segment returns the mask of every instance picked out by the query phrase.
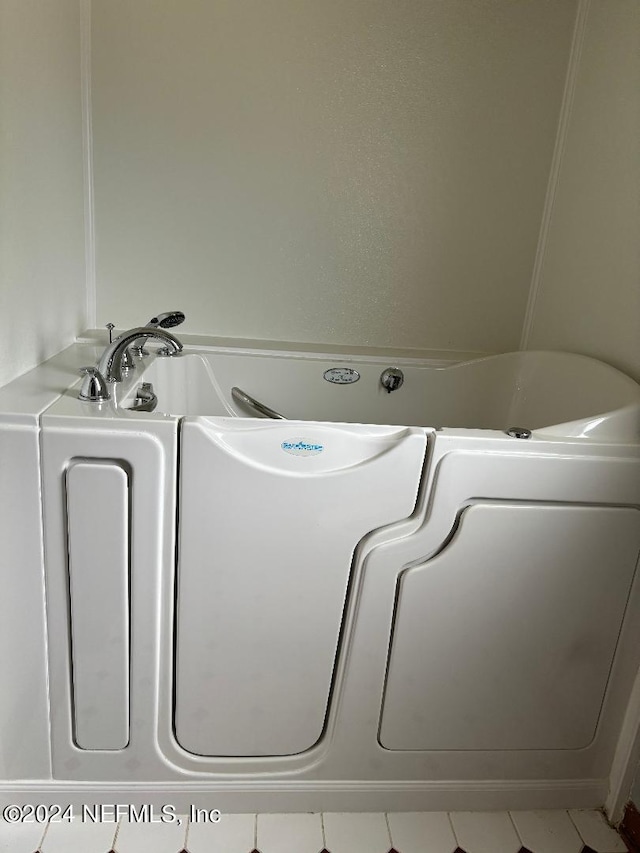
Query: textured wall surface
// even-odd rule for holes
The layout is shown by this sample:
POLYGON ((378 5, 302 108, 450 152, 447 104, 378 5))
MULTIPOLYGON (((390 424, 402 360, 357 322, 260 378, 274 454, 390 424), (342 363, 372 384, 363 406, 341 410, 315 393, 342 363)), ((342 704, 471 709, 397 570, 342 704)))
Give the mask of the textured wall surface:
POLYGON ((590 4, 567 139, 551 221, 548 244, 529 346, 538 349, 562 349, 593 356, 615 365, 640 381, 640 98, 640 5, 634 0, 599 1, 590 4))
POLYGON ((189 315, 184 331, 232 336, 362 345, 493 350, 517 349, 528 293, 576 9, 575 0, 327 0, 164 0, 94 0, 92 34, 98 324, 136 325, 158 311, 179 306, 189 315))
MULTIPOLYGON (((2 326, 2 347, 0 353, 0 386, 71 343, 86 324, 82 121, 81 116, 80 17, 79 0, 0 0, 0 315, 2 326)), ((36 423, 21 426, 0 424, 0 706, 0 779, 47 778, 50 773, 49 725, 40 500, 39 440, 36 423)))
POLYGON ((0 386, 67 346, 86 325, 86 316, 80 56, 79 0, 0 0, 0 98, 2 114, 0 129, 0 316, 2 320, 2 354, 0 360, 0 386))

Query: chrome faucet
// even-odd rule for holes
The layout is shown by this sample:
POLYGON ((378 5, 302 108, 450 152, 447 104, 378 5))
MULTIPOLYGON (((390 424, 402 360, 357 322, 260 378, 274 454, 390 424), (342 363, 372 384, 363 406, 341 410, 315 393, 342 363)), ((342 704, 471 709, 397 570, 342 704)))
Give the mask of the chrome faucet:
POLYGON ((173 335, 163 329, 157 327, 137 327, 122 334, 106 348, 100 359, 98 366, 99 371, 107 382, 122 382, 122 370, 124 354, 135 340, 157 339, 167 347, 169 355, 174 355, 182 350, 183 346, 173 335))

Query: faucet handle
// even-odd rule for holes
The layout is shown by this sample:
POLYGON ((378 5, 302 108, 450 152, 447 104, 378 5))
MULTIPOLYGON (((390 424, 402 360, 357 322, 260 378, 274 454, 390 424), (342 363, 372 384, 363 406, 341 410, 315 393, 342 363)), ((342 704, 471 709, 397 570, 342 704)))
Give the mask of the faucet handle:
POLYGON ((122 373, 126 375, 135 369, 135 363, 133 358, 133 354, 130 347, 124 350, 122 359, 121 368, 122 373))
POLYGON ((109 336, 109 342, 111 345, 112 341, 112 330, 115 328, 115 324, 114 324, 110 322, 106 324, 106 329, 108 330, 109 336))
POLYGON ((128 352, 133 356, 141 358, 149 356, 150 352, 143 346, 144 340, 142 338, 142 343, 139 344, 135 342, 129 347, 128 352))
POLYGON ((78 397, 81 401, 96 402, 102 402, 110 399, 110 396, 105 379, 99 369, 94 366, 87 366, 80 369, 84 377, 78 397))

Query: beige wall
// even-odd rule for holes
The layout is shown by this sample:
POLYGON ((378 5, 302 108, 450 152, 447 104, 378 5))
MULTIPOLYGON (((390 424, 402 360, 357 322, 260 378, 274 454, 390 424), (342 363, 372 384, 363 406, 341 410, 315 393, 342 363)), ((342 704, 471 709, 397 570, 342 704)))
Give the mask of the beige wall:
POLYGON ((81 110, 79 0, 0 0, 0 313, 2 332, 2 353, 0 357, 0 386, 68 345, 86 324, 83 186, 83 158, 81 110))
POLYGON ((576 9, 576 0, 262 0, 93 0, 92 36, 98 323, 132 327, 163 309, 182 308, 188 315, 185 332, 344 344, 499 351, 518 347, 530 283, 576 9))
MULTIPOLYGON (((576 3, 529 0, 404 0, 392 6, 380 0, 310 2, 93 0, 94 108, 98 227, 99 321, 132 325, 167 307, 181 306, 189 315, 186 331, 333 343, 495 350, 516 349, 527 297, 576 3)), ((79 0, 0 0, 1 186, 0 307, 5 345, 0 363, 0 385, 67 345, 85 324, 79 0)), ((528 346, 586 352, 640 377, 640 213, 638 208, 640 115, 638 102, 640 6, 633 0, 591 0, 573 102, 528 346)))
POLYGON ((635 0, 591 0, 573 104, 550 227, 529 347, 569 350, 593 356, 610 363, 640 380, 640 4, 635 0))

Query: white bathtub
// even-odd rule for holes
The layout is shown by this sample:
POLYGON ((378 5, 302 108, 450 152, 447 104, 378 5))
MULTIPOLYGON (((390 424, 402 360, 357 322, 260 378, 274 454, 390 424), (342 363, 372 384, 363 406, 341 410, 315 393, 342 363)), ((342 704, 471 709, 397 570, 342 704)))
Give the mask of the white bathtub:
MULTIPOLYGON (((603 805, 621 754, 617 745, 640 659, 640 584, 635 580, 640 541, 640 387, 621 373, 589 358, 553 353, 508 354, 469 362, 234 350, 217 347, 189 348, 182 357, 146 359, 107 404, 81 403, 71 364, 88 363, 98 352, 78 344, 31 382, 52 383, 47 405, 39 402, 46 571, 51 770, 43 789, 91 802, 119 795, 128 801, 214 804, 222 809, 253 810, 591 807, 603 805), (258 419, 230 397, 234 385, 281 413, 287 420, 258 419), (151 382, 159 402, 155 412, 129 410, 140 382, 151 382), (392 365, 404 371, 403 387, 388 394, 380 385, 381 372, 392 365), (339 386, 324 380, 324 372, 339 367, 359 372, 359 381, 339 386), (504 433, 512 425, 533 431, 526 441, 504 433)), ((35 780, 32 755, 14 779, 35 780)))
POLYGON ((238 404, 230 394, 235 385, 287 418, 297 420, 502 430, 515 425, 538 431, 542 435, 633 441, 640 438, 640 385, 613 368, 591 358, 559 352, 518 352, 461 362, 437 360, 366 358, 335 358, 294 353, 236 353, 204 352, 156 359, 126 384, 123 406, 130 405, 136 384, 151 381, 159 398, 157 411, 180 416, 218 416, 261 417, 249 408, 238 404), (405 381, 400 388, 389 393, 380 384, 381 373, 389 366, 401 366, 405 381), (345 385, 325 380, 325 373, 346 368, 360 377, 345 385))

